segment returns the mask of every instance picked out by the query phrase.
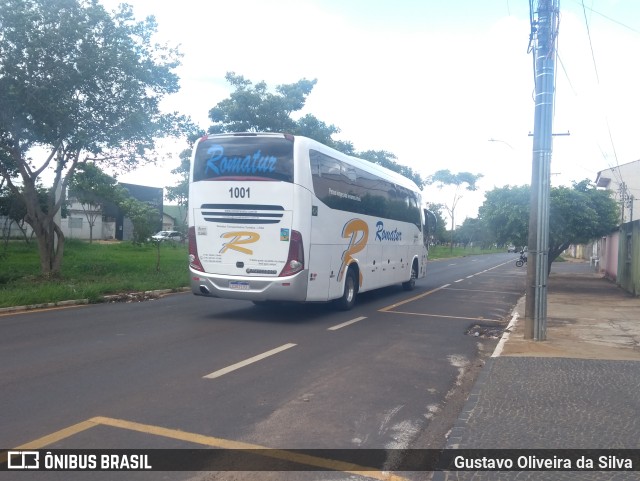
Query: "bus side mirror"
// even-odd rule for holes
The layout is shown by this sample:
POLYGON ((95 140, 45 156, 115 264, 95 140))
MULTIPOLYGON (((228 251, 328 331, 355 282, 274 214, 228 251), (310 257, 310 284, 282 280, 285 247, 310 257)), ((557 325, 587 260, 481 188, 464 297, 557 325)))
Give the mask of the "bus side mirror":
POLYGON ((428 209, 423 209, 422 211, 424 215, 424 232, 422 233, 424 237, 424 243, 427 247, 429 244, 429 240, 435 235, 436 231, 436 227, 438 222, 435 214, 428 209))

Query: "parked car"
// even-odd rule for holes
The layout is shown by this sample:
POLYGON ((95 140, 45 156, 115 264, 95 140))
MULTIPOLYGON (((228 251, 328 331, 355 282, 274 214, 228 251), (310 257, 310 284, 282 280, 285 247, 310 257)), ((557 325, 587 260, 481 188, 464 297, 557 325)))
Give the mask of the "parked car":
POLYGON ((184 236, 180 232, 176 231, 161 231, 151 236, 151 240, 159 242, 171 241, 174 242, 181 242, 184 240, 184 236))
POLYGON ((508 253, 515 253, 517 251, 516 247, 512 245, 508 245, 507 248, 508 253))

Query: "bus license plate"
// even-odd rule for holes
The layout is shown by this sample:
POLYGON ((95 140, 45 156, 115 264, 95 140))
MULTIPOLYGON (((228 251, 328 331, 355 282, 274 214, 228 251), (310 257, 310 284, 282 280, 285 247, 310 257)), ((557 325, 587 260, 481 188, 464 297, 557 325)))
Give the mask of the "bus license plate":
POLYGON ((249 290, 250 286, 249 282, 243 281, 230 281, 229 284, 229 288, 233 290, 249 290))

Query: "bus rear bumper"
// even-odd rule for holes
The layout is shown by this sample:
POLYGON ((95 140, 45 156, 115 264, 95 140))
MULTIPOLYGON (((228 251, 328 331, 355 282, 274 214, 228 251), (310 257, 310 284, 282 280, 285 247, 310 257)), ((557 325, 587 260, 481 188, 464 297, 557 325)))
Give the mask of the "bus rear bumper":
POLYGON ((255 301, 289 301, 298 302, 305 301, 307 296, 308 271, 304 270, 290 277, 244 277, 232 276, 210 275, 190 269, 191 288, 194 295, 255 301))

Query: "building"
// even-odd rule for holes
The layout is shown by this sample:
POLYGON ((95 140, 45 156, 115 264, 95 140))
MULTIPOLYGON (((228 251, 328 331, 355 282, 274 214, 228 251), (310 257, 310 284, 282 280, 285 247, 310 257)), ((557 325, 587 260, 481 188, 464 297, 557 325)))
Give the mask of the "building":
MULTIPOLYGON (((105 240, 131 240, 133 236, 133 225, 118 206, 110 202, 106 202, 98 205, 82 204, 70 197, 66 217, 61 219, 61 228, 66 238, 105 240)), ((120 186, 127 190, 130 196, 137 200, 148 203, 158 211, 158 218, 156 222, 156 232, 163 229, 162 213, 163 209, 163 189, 133 184, 118 183, 120 186)))
POLYGON ((597 187, 605 188, 614 192, 614 198, 618 201, 621 208, 621 215, 620 224, 633 221, 640 217, 640 185, 640 160, 620 165, 598 172, 596 180, 597 187))
POLYGON ((174 230, 186 234, 187 230, 187 210, 186 206, 172 205, 163 205, 163 230, 174 230))
POLYGON ((640 220, 636 220, 640 217, 639 205, 640 195, 640 160, 599 171, 595 182, 598 187, 608 189, 614 193, 614 197, 619 203, 621 212, 619 229, 615 232, 594 242, 589 251, 591 260, 606 277, 613 280, 624 289, 636 296, 640 295, 640 220))

